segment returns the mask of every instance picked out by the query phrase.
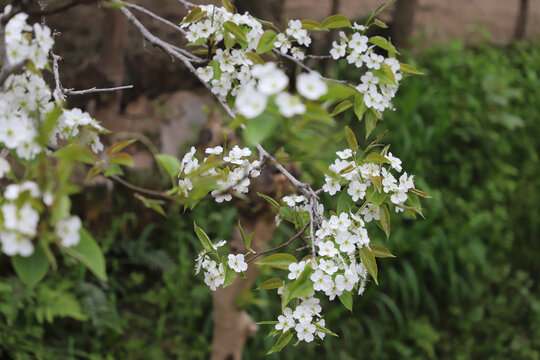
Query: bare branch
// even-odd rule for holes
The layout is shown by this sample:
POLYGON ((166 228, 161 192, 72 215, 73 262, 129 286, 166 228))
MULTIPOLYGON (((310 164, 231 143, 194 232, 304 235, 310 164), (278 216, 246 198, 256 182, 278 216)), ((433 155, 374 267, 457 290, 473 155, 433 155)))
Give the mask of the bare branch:
POLYGON ((73 0, 65 4, 52 9, 44 9, 33 11, 28 11, 29 16, 30 15, 38 15, 36 16, 50 15, 62 12, 68 10, 73 7, 80 5, 84 5, 92 3, 97 3, 97 0, 73 0))
POLYGON ((193 8, 197 6, 197 5, 192 3, 185 0, 176 0, 180 3, 187 9, 193 8))
POLYGON ((64 93, 66 94, 64 95, 83 95, 91 93, 102 92, 109 92, 128 89, 131 89, 135 86, 131 85, 126 85, 124 86, 115 87, 107 88, 98 88, 94 87, 89 89, 81 90, 65 89, 64 93))
POLYGON ((138 193, 139 193, 150 196, 160 198, 171 201, 174 200, 174 197, 169 195, 164 192, 152 190, 140 187, 130 183, 123 179, 115 175, 108 176, 108 179, 109 178, 138 193))
POLYGON ((275 251, 288 245, 294 241, 294 240, 298 239, 307 228, 310 224, 310 222, 307 222, 302 228, 301 230, 288 240, 284 243, 278 246, 268 250, 258 253, 246 261, 246 263, 248 263, 252 261, 258 257, 271 252, 275 251))

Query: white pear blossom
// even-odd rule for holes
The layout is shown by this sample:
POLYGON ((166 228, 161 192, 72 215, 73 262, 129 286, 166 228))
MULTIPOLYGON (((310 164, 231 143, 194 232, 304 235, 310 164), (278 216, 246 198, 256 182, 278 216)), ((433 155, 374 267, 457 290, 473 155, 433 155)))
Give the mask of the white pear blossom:
POLYGON ((72 216, 64 220, 59 221, 56 225, 56 235, 60 238, 62 246, 67 247, 75 246, 79 243, 80 239, 79 231, 80 231, 82 224, 81 219, 77 216, 72 216))
POLYGON ((315 100, 327 93, 328 89, 327 85, 321 78, 319 74, 315 72, 309 73, 303 73, 298 76, 297 81, 297 88, 300 94, 310 100, 315 100))
POLYGON ((247 270, 248 266, 244 259, 244 255, 242 254, 232 255, 234 254, 229 254, 228 257, 228 266, 236 272, 242 272, 247 270))

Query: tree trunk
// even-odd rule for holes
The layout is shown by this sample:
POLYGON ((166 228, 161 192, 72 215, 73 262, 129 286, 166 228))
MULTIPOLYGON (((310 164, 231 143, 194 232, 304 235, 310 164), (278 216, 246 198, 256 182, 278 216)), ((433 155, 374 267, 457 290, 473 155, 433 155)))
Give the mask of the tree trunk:
POLYGON ((520 5, 517 17, 516 19, 514 35, 514 39, 521 40, 525 38, 526 34, 527 19, 529 4, 529 0, 520 0, 520 5))
POLYGON ((393 44, 398 47, 405 48, 409 46, 409 39, 414 29, 414 19, 418 1, 416 0, 397 0, 392 23, 392 34, 391 39, 393 44))

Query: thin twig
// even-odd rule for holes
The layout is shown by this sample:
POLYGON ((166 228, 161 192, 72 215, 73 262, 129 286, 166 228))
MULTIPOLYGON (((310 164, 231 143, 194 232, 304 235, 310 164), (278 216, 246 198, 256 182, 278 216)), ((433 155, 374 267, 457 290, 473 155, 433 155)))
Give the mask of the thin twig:
POLYGON ((184 5, 185 8, 188 9, 196 7, 197 5, 192 3, 185 0, 176 0, 179 2, 184 5))
POLYGON ((65 96, 66 95, 83 95, 91 93, 102 92, 109 92, 128 89, 131 89, 135 86, 131 85, 127 85, 123 86, 107 88, 98 88, 94 87, 89 89, 82 90, 64 89, 65 96))
POLYGON ((52 9, 48 9, 48 10, 43 9, 36 11, 29 11, 28 14, 31 15, 35 15, 39 16, 50 15, 54 14, 68 10, 73 7, 80 5, 85 5, 91 3, 95 3, 98 1, 94 0, 73 0, 65 4, 52 9))
POLYGON ((112 175, 107 177, 111 179, 136 192, 150 196, 160 198, 167 200, 174 200, 174 197, 167 194, 163 192, 144 188, 138 186, 130 183, 123 179, 115 175, 112 175))
POLYGON ((248 263, 252 261, 258 257, 271 252, 275 251, 288 245, 294 241, 294 240, 298 239, 307 228, 310 223, 310 221, 303 226, 301 230, 288 240, 284 243, 278 246, 268 250, 256 254, 245 262, 248 263))

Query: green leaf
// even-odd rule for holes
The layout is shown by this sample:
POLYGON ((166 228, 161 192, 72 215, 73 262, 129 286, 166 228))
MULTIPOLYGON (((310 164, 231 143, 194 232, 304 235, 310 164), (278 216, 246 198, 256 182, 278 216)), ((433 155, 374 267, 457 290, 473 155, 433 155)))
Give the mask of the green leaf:
POLYGON ((353 297, 351 292, 349 291, 344 291, 339 297, 340 300, 345 307, 346 308, 351 311, 353 310, 353 297))
POLYGON ((87 146, 83 146, 78 143, 73 143, 60 149, 53 153, 53 156, 68 161, 74 161, 88 164, 92 165, 96 162, 94 153, 87 146))
POLYGON ((378 245, 370 244, 369 246, 371 250, 375 257, 382 258, 395 257, 388 249, 382 246, 378 245))
POLYGON ((307 19, 301 21, 302 23, 302 28, 308 30, 312 31, 317 30, 320 25, 317 21, 307 19))
POLYGON ((180 24, 182 24, 194 22, 200 19, 206 15, 206 11, 201 11, 203 10, 199 7, 197 7, 190 11, 190 12, 184 19, 180 24))
POLYGON ((275 133, 275 128, 279 125, 280 121, 280 117, 274 115, 267 112, 265 112, 255 118, 251 119, 247 122, 245 131, 243 133, 244 138, 248 144, 254 145, 258 144, 262 142, 275 133))
POLYGON ((338 334, 337 334, 322 326, 315 323, 316 329, 318 332, 322 332, 335 337, 339 337, 338 334))
POLYGON ((315 30, 322 30, 333 29, 338 28, 351 27, 350 20, 349 22, 348 18, 343 15, 332 15, 323 21, 315 30))
POLYGON ((378 116, 377 115, 373 109, 370 109, 366 114, 365 123, 366 135, 366 139, 368 138, 371 133, 375 128, 376 124, 378 120, 378 116))
POLYGON ((275 325, 279 322, 277 321, 263 321, 259 322, 256 322, 257 325, 275 325))
POLYGON ((403 63, 400 63, 400 71, 404 73, 411 74, 420 75, 424 75, 424 73, 418 70, 414 67, 411 65, 403 63))
POLYGON ((414 188, 409 190, 410 192, 420 197, 425 198, 431 198, 431 196, 430 196, 424 192, 421 191, 417 189, 414 188))
POLYGON ((289 265, 292 263, 297 263, 297 259, 293 256, 289 254, 285 253, 279 253, 277 254, 273 254, 258 262, 255 263, 259 265, 264 265, 284 270, 288 270, 289 265))
POLYGON ((112 164, 125 165, 123 166, 133 167, 134 163, 132 158, 129 154, 125 153, 119 153, 114 155, 113 155, 109 162, 112 164))
POLYGON ((389 55, 391 56, 396 53, 399 54, 396 50, 396 48, 386 39, 380 36, 375 36, 371 38, 370 38, 369 42, 383 49, 388 51, 389 55))
POLYGON ((335 116, 345 111, 351 107, 352 107, 352 103, 348 100, 344 100, 336 106, 332 112, 331 111, 330 116, 335 116))
POLYGON ((124 173, 120 166, 115 164, 111 165, 110 165, 108 169, 105 171, 104 176, 120 175, 120 176, 124 175, 124 173))
POLYGON ((203 229, 201 228, 194 221, 194 230, 204 249, 208 252, 215 252, 215 250, 210 239, 203 229))
POLYGON ((362 262, 368 271, 370 275, 374 278, 375 283, 378 284, 377 278, 378 272, 378 270, 375 257, 374 255, 369 248, 365 247, 360 248, 360 253, 362 262))
POLYGON ((387 194, 383 192, 379 192, 374 186, 370 186, 366 191, 366 199, 376 206, 380 206, 384 201, 387 195, 387 194))
POLYGON ((367 27, 368 26, 371 24, 371 20, 372 20, 375 18, 382 12, 392 5, 396 0, 390 0, 383 4, 378 7, 370 16, 366 22, 367 27))
POLYGON ((29 257, 23 257, 19 255, 12 257, 12 264, 17 274, 23 283, 29 287, 33 287, 43 279, 47 273, 50 265, 41 247, 37 246, 35 249, 33 254, 29 257))
POLYGON ((356 115, 359 121, 362 121, 363 117, 364 114, 367 108, 364 101, 364 95, 359 93, 358 92, 355 96, 355 100, 354 109, 356 115))
POLYGON ((378 19, 375 19, 374 22, 375 25, 379 27, 384 29, 388 28, 388 25, 382 21, 378 19))
POLYGON ((251 243, 253 235, 254 234, 251 234, 246 237, 243 229, 239 219, 238 224, 238 225, 241 235, 246 247, 246 249, 251 250, 251 243))
POLYGON ((257 54, 253 52, 247 52, 246 55, 254 64, 264 64, 264 60, 257 54))
POLYGON ((57 105, 51 111, 46 114, 45 120, 40 123, 39 132, 38 143, 45 147, 49 144, 50 140, 50 136, 52 132, 56 126, 58 122, 59 117, 61 116, 63 112, 62 107, 57 105))
POLYGON ((256 51, 258 54, 262 54, 267 52, 275 48, 274 44, 277 38, 277 35, 275 31, 271 30, 266 30, 262 35, 257 46, 256 51))
POLYGON ((385 64, 382 64, 380 69, 378 70, 374 70, 372 71, 373 75, 379 79, 379 84, 392 85, 397 85, 397 83, 395 79, 395 77, 389 65, 385 64))
POLYGON ((363 160, 364 163, 373 163, 378 164, 389 163, 389 160, 385 157, 376 152, 372 152, 366 156, 363 160))
POLYGON ((134 139, 131 139, 129 140, 124 140, 114 143, 116 144, 111 145, 107 151, 107 155, 111 156, 121 151, 136 141, 138 140, 134 139))
POLYGON ((347 126, 345 126, 345 133, 346 139, 348 143, 350 149, 354 152, 356 152, 358 149, 358 145, 354 132, 347 126))
POLYGON ((101 249, 93 238, 85 229, 80 229, 80 242, 75 246, 67 248, 63 248, 69 255, 77 259, 84 265, 102 281, 107 281, 106 268, 106 263, 101 249))
POLYGON ((333 101, 335 102, 342 101, 358 93, 358 91, 352 87, 342 84, 334 82, 328 82, 328 92, 319 99, 321 101, 333 101))
POLYGON ((236 12, 234 6, 227 0, 222 0, 222 4, 225 9, 231 13, 235 14, 234 13, 236 12))
POLYGON ((167 154, 158 154, 154 156, 158 162, 166 171, 172 179, 176 179, 176 178, 179 174, 181 165, 179 160, 175 157, 167 154))
POLYGON ((266 195, 259 192, 257 192, 257 195, 261 197, 271 204, 274 207, 279 210, 280 209, 280 205, 272 198, 266 195))
POLYGON ((162 200, 153 199, 149 199, 138 193, 134 193, 134 197, 141 201, 145 207, 153 210, 165 217, 166 217, 166 214, 162 206, 165 202, 162 200))
POLYGON ((295 281, 286 285, 283 291, 282 298, 282 312, 287 305, 292 299, 305 296, 313 292, 313 283, 310 277, 313 272, 312 268, 308 265, 306 265, 305 269, 295 281))
POLYGON ((281 287, 285 285, 284 284, 282 280, 278 278, 273 278, 263 282, 256 290, 267 290, 276 289, 281 287))
POLYGON ((292 223, 294 223, 294 214, 292 210, 288 206, 284 206, 280 208, 279 214, 281 217, 283 219, 292 223))
POLYGON ((291 330, 287 330, 286 332, 282 333, 282 334, 274 345, 267 353, 267 355, 277 352, 281 351, 291 340, 293 337, 291 330))
POLYGON ((387 239, 389 238, 391 230, 390 221, 390 214, 388 209, 386 205, 382 204, 379 208, 379 214, 380 222, 384 232, 385 232, 387 239))

